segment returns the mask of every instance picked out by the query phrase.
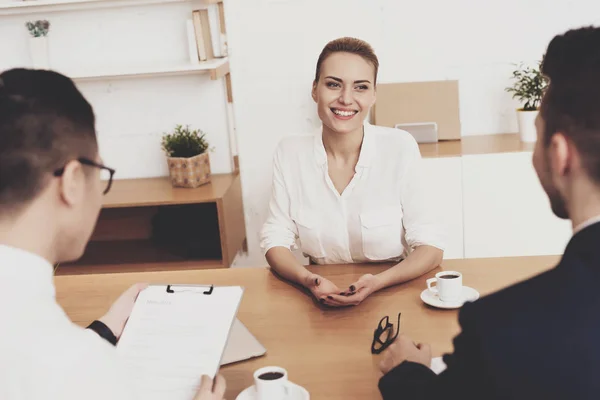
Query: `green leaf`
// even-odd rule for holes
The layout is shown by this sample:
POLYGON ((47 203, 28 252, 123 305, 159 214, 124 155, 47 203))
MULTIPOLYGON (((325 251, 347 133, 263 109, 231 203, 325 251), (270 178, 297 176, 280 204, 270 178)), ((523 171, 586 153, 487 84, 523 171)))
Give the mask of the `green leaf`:
POLYGON ((538 66, 534 67, 524 66, 524 63, 519 64, 517 69, 512 74, 512 78, 514 81, 513 86, 505 88, 506 92, 512 93, 514 99, 518 99, 525 111, 533 111, 537 110, 541 101, 544 92, 547 86, 547 81, 540 71, 541 62, 538 62, 538 66))
POLYGON ((178 124, 172 133, 164 133, 162 140, 162 148, 169 157, 192 157, 203 153, 208 150, 209 144, 205 138, 205 133, 200 130, 190 130, 189 125, 185 127, 178 124))

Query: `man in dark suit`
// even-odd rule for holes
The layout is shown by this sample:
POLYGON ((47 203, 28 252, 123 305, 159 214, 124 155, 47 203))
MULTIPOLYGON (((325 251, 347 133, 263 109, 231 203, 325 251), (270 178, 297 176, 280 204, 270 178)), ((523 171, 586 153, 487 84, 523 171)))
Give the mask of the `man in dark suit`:
POLYGON ((567 32, 554 38, 549 44, 542 66, 542 73, 550 80, 536 124, 538 137, 533 156, 533 164, 555 215, 572 220, 574 233, 559 264, 553 269, 538 276, 464 306, 458 318, 463 332, 454 339, 454 354, 443 357, 448 368, 438 376, 430 370, 431 351, 428 345, 416 343, 402 334, 387 350, 381 365, 384 375, 378 384, 384 399, 486 399, 545 399, 600 399, 600 28, 588 27, 567 32))

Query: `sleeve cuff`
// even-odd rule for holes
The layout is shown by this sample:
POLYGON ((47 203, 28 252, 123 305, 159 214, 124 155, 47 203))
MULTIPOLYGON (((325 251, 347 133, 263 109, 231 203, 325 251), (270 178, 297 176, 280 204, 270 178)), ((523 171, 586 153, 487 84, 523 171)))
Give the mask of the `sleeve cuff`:
POLYGON ((292 244, 286 243, 280 243, 273 242, 269 243, 262 243, 260 247, 262 248, 263 254, 264 256, 271 249, 275 247, 283 247, 288 249, 291 251, 293 251, 297 249, 296 243, 294 241, 292 244))
POLYGON ((116 345, 117 341, 116 337, 108 326, 107 326, 102 322, 98 320, 94 320, 87 328, 95 332, 102 338, 106 340, 113 345, 116 345))
POLYGON ((436 374, 429 368, 421 364, 412 362, 405 361, 390 371, 379 380, 379 389, 384 400, 398 398, 401 396, 408 396, 405 398, 410 398, 410 394, 421 392, 423 388, 422 386, 427 384, 436 377, 436 374))

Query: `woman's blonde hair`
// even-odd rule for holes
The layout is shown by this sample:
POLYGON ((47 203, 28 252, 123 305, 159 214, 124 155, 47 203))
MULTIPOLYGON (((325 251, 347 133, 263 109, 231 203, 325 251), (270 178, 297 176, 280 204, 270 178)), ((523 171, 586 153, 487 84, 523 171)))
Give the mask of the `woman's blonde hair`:
POLYGON ((323 49, 317 61, 314 84, 318 82, 320 77, 322 63, 332 54, 340 52, 344 52, 358 55, 374 67, 374 85, 376 84, 379 65, 378 59, 371 45, 364 41, 356 38, 348 37, 342 37, 329 42, 323 49))

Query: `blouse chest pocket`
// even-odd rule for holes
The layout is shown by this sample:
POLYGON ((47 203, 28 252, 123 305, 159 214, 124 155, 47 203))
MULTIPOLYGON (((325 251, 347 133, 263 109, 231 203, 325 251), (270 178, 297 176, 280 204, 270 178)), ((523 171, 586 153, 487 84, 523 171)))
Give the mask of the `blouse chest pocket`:
POLYGON ((325 253, 320 236, 321 230, 318 216, 313 212, 305 210, 299 210, 293 219, 296 224, 300 241, 300 246, 303 253, 314 258, 321 258, 325 257, 325 253))
POLYGON ((381 209, 365 212, 360 214, 363 251, 366 258, 375 261, 381 261, 401 256, 403 251, 402 239, 403 229, 402 217, 403 215, 401 206, 395 207, 388 207, 381 209))

